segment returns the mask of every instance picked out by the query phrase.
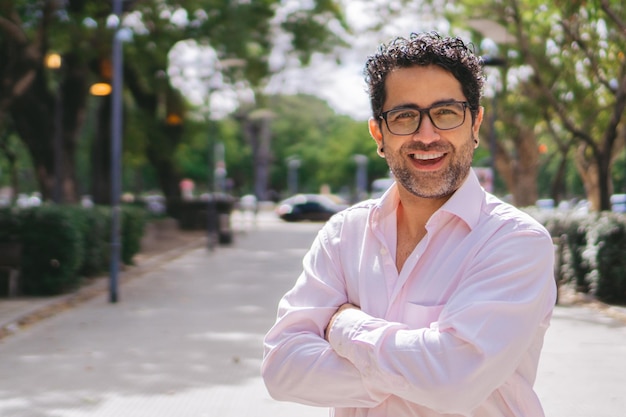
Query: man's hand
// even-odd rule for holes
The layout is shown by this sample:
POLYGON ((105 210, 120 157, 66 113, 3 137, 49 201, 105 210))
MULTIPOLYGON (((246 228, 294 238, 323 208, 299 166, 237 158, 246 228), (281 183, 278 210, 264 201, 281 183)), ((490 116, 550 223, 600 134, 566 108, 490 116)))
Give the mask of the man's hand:
POLYGON ((328 342, 329 333, 332 326, 338 315, 344 310, 352 308, 355 309, 361 309, 357 306, 349 303, 344 303, 346 304, 341 305, 333 315, 329 321, 329 322, 325 330, 325 338, 328 342))

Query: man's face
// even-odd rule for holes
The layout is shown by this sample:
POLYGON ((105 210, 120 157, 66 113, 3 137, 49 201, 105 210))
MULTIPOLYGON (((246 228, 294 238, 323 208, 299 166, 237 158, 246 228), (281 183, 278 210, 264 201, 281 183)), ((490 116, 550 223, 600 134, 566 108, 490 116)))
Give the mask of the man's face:
MULTIPOLYGON (((481 108, 473 125, 469 108, 464 108, 465 120, 460 126, 449 130, 442 130, 435 127, 426 113, 422 113, 420 128, 411 135, 396 135, 390 132, 386 123, 371 119, 369 123, 370 132, 380 148, 384 146, 384 156, 399 185, 417 197, 438 199, 447 198, 458 189, 466 177, 470 169, 474 151, 477 145, 478 133, 483 113, 481 108)), ((386 98, 383 111, 406 107, 419 108, 426 108, 443 102, 466 101, 459 81, 449 72, 437 66, 415 67, 396 69, 386 79, 386 98)))

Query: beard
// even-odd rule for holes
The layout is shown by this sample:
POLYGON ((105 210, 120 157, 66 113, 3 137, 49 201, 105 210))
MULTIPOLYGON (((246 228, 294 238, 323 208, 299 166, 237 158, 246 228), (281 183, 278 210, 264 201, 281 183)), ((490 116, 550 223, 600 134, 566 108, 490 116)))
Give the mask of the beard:
POLYGON ((413 195, 423 198, 442 198, 450 196, 460 187, 468 175, 474 155, 474 138, 472 136, 458 148, 454 148, 449 142, 437 142, 430 145, 425 145, 420 142, 407 142, 395 153, 385 155, 389 167, 397 182, 413 195), (427 172, 417 171, 406 160, 408 153, 427 150, 446 152, 450 161, 448 165, 440 170, 427 172))

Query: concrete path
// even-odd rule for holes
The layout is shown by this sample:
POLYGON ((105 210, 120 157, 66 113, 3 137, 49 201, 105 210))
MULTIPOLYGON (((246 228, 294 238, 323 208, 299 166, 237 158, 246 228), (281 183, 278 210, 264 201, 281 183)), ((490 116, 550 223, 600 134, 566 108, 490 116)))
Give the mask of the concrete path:
MULTIPOLYGON (((318 417, 327 416, 329 410, 273 401, 268 395, 259 376, 263 336, 274 320, 278 300, 299 274, 301 259, 320 226, 316 224, 287 224, 266 216, 255 224, 239 225, 235 245, 210 252, 202 247, 190 250, 181 256, 122 284, 119 303, 111 304, 105 292, 46 319, 21 329, 0 341, 0 417, 318 417)), ((594 309, 579 307, 557 307, 552 327, 548 333, 537 384, 548 417, 619 417, 626 413, 626 324, 594 309)))

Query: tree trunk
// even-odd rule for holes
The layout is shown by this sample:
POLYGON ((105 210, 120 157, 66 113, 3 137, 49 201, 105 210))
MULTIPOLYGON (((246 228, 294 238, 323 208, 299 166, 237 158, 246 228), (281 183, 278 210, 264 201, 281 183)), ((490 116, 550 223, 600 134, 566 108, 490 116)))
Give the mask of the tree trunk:
POLYGON ((565 181, 565 176, 567 169, 567 153, 564 153, 561 157, 557 170, 552 182, 551 191, 551 196, 555 202, 559 202, 566 196, 565 181))
POLYGON ((17 132, 29 151, 32 161, 37 182, 44 201, 52 198, 54 186, 54 150, 52 146, 55 129, 55 99, 47 92, 42 76, 38 74, 37 78, 23 94, 15 98, 11 106, 11 113, 17 132))
POLYGON ((582 144, 578 146, 575 156, 575 161, 578 173, 580 174, 585 190, 587 198, 593 211, 597 211, 600 210, 600 191, 598 171, 598 165, 588 160, 585 155, 587 148, 587 144, 582 144))
POLYGON ((182 177, 175 165, 173 156, 179 143, 180 143, 183 131, 182 125, 164 125, 160 132, 154 132, 152 137, 147 146, 147 157, 156 172, 158 181, 161 189, 167 200, 176 200, 181 197, 180 184, 182 177))
POLYGON ((76 203, 78 199, 76 181, 76 153, 78 136, 84 122, 86 111, 86 84, 87 68, 78 66, 78 61, 69 55, 65 61, 66 69, 59 76, 59 87, 53 95, 47 89, 43 68, 38 71, 32 84, 19 96, 14 99, 11 108, 11 113, 17 131, 30 153, 43 201, 55 199, 59 202, 76 203))
POLYGON ((501 143, 497 142, 495 146, 496 152, 496 170, 506 185, 507 188, 513 197, 513 204, 519 207, 525 207, 534 205, 537 201, 537 182, 539 153, 537 147, 537 143, 533 131, 529 128, 517 126, 517 129, 511 129, 516 136, 513 139, 514 151, 514 155, 507 151, 501 143))
POLYGON ((538 197, 537 189, 538 149, 536 139, 532 130, 528 127, 522 126, 519 130, 518 136, 515 141, 517 157, 515 175, 515 185, 513 193, 515 204, 521 207, 525 207, 535 205, 538 197))

